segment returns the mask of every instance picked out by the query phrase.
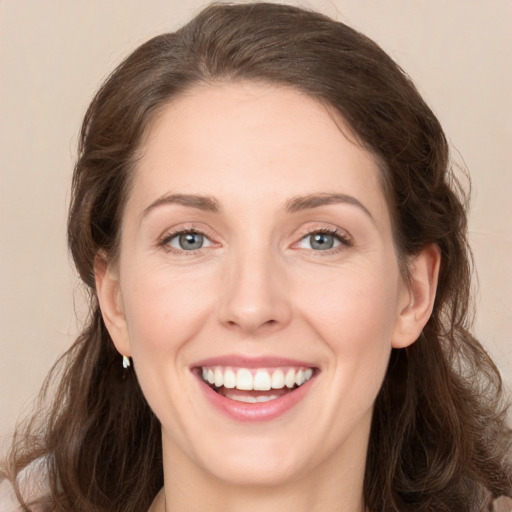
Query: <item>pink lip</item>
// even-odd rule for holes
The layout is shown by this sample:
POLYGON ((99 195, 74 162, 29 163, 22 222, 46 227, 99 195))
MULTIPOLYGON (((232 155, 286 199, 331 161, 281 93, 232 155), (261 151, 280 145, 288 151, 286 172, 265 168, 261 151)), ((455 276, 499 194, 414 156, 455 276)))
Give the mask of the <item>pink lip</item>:
POLYGON ((198 377, 200 387, 205 396, 212 405, 218 410, 234 420, 242 422, 259 422, 272 420, 282 415, 299 403, 306 395, 313 384, 315 377, 314 375, 310 380, 298 388, 290 392, 283 396, 267 402, 257 403, 247 403, 229 399, 221 395, 208 386, 204 381, 198 377))
POLYGON ((235 356, 221 356, 200 361, 193 365, 193 372, 197 379, 200 388, 205 397, 216 409, 230 418, 240 422, 260 422, 273 420, 284 414, 298 404, 308 393, 314 384, 317 374, 315 373, 311 379, 299 387, 284 395, 268 402, 248 403, 234 400, 227 398, 213 390, 200 376, 199 367, 224 366, 251 368, 294 367, 303 367, 314 368, 310 363, 286 358, 270 358, 266 357, 250 358, 235 356))
POLYGON ((299 367, 314 368, 314 366, 310 363, 293 359, 276 357, 250 357, 234 355, 223 355, 225 356, 212 357, 198 362, 191 366, 192 368, 218 366, 224 366, 248 368, 262 368, 285 367, 299 367))

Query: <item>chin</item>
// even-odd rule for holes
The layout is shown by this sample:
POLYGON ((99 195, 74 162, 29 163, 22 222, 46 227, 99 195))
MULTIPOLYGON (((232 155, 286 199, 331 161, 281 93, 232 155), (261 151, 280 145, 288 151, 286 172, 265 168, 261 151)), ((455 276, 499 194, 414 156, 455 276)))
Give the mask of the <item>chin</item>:
POLYGON ((226 485, 249 487, 264 487, 281 486, 298 479, 309 471, 313 464, 308 454, 303 451, 300 446, 287 444, 281 439, 269 439, 271 432, 268 437, 236 439, 230 438, 226 444, 212 439, 209 447, 201 451, 195 464, 202 468, 203 472, 226 485))
POLYGON ((223 464, 205 469, 217 479, 227 485, 245 487, 281 487, 298 479, 305 473, 304 469, 300 469, 301 464, 295 464, 290 461, 279 461, 272 457, 266 458, 261 456, 259 460, 244 458, 239 458, 239 460, 228 460, 223 464))

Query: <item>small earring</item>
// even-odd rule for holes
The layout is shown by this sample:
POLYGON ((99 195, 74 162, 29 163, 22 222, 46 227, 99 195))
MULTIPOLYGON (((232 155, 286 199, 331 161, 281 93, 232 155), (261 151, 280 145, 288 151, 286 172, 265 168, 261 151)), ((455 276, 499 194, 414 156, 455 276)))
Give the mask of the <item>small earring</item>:
POLYGON ((123 356, 123 360, 122 365, 123 363, 123 368, 126 369, 130 367, 131 365, 130 358, 124 355, 123 356))

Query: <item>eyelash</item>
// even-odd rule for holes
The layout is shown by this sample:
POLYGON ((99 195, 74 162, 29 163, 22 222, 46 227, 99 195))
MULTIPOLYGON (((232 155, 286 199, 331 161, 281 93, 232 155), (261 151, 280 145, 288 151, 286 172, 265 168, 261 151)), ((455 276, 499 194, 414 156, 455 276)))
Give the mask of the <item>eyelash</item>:
POLYGON ((182 235, 192 234, 196 235, 200 235, 210 242, 212 246, 219 245, 213 241, 213 237, 201 230, 193 228, 182 228, 174 231, 165 233, 162 237, 158 242, 157 245, 167 251, 173 253, 181 255, 195 255, 205 247, 200 248, 192 250, 178 249, 171 246, 170 243, 173 239, 182 235))
MULTIPOLYGON (((353 246, 353 240, 345 233, 336 228, 331 228, 321 227, 306 230, 302 235, 298 242, 293 243, 296 245, 309 237, 313 235, 320 234, 330 235, 338 241, 339 245, 329 249, 320 250, 308 249, 302 249, 304 250, 313 252, 315 255, 326 256, 334 254, 353 246)), ((297 248, 296 250, 301 250, 301 248, 297 248)))
MULTIPOLYGON (((321 234, 329 235, 335 238, 340 244, 333 248, 322 250, 302 249, 320 255, 329 255, 345 249, 353 245, 351 238, 345 233, 335 228, 327 228, 323 227, 306 230, 302 233, 300 239, 292 245, 296 245, 312 235, 321 234)), ((192 250, 178 249, 170 246, 170 242, 178 236, 190 234, 200 235, 210 242, 212 247, 219 244, 214 242, 212 237, 203 231, 192 228, 183 228, 166 234, 160 239, 157 245, 167 251, 182 255, 188 254, 193 255, 206 248, 204 247, 192 250)), ((296 248, 296 250, 301 250, 301 248, 296 248)))

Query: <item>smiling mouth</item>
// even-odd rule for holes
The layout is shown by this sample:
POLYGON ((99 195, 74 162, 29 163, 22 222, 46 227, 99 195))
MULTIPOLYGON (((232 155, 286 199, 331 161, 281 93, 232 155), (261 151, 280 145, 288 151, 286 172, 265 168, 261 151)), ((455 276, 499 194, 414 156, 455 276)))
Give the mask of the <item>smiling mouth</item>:
POLYGON ((219 394, 231 400, 248 403, 259 403, 274 400, 292 392, 300 387, 311 379, 315 373, 314 368, 301 367, 255 368, 241 368, 218 366, 199 367, 198 372, 203 381, 211 388, 219 394))

